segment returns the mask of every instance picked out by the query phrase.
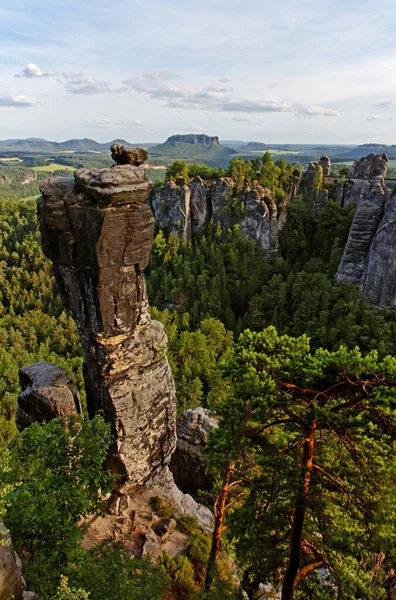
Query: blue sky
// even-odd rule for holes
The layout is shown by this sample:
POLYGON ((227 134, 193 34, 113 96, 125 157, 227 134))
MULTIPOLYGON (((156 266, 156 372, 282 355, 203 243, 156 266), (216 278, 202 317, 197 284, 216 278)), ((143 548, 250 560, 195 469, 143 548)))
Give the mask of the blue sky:
POLYGON ((396 143, 396 0, 281 0, 269 2, 265 0, 152 0, 111 3, 107 0, 12 0, 0 0, 0 138, 21 137, 42 137, 59 141, 74 137, 90 137, 102 142, 121 136, 131 142, 162 141, 174 133, 203 132, 225 139, 257 140, 271 143, 354 143, 375 142, 396 143))

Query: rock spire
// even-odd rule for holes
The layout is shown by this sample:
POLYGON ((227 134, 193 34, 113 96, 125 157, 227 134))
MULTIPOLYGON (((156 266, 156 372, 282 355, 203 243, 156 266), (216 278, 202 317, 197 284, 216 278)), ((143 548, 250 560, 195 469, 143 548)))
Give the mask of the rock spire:
POLYGON ((117 145, 111 148, 117 164, 110 168, 77 170, 73 179, 61 177, 53 178, 42 185, 38 208, 44 253, 53 261, 55 277, 63 299, 78 324, 84 356, 84 375, 88 409, 90 416, 101 410, 113 427, 114 445, 111 458, 114 470, 120 472, 128 482, 139 484, 165 469, 175 446, 175 392, 173 379, 166 355, 167 340, 162 324, 150 319, 149 309, 143 272, 148 262, 153 240, 153 218, 147 199, 153 187, 141 162, 146 157, 144 149, 132 149, 117 145))

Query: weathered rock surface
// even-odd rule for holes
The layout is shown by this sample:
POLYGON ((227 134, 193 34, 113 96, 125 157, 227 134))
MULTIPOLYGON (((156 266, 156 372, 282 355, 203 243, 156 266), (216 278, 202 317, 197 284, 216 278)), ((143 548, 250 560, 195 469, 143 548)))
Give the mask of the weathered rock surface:
POLYGON ((368 195, 362 198, 357 208, 343 256, 337 274, 338 281, 347 281, 360 284, 361 295, 378 307, 396 308, 396 197, 387 193, 383 178, 379 176, 371 183, 368 195))
POLYGON ((193 236, 201 231, 206 223, 211 219, 212 208, 207 186, 201 178, 197 176, 193 180, 191 184, 190 193, 191 221, 191 232, 193 236))
POLYGON ((47 362, 40 362, 20 369, 19 375, 21 391, 18 397, 18 405, 15 418, 18 430, 22 431, 36 421, 45 422, 57 417, 75 415, 83 413, 78 388, 73 384, 70 374, 59 367, 47 362))
POLYGON ((139 166, 145 162, 148 158, 148 151, 144 148, 133 148, 116 143, 115 143, 110 147, 112 159, 117 163, 121 165, 130 164, 135 166, 139 166))
POLYGON ((88 411, 91 416, 101 409, 112 426, 115 439, 112 454, 112 464, 130 483, 141 483, 154 474, 162 471, 169 462, 175 445, 175 396, 174 383, 166 355, 167 340, 162 324, 150 319, 143 269, 147 266, 153 238, 153 218, 147 199, 153 187, 147 176, 144 166, 125 164, 103 169, 81 169, 75 173, 75 181, 68 178, 53 178, 41 186, 42 195, 38 203, 38 208, 44 253, 53 261, 55 276, 63 299, 76 321, 79 328, 84 356, 84 373, 88 411))
POLYGON ((392 195, 386 199, 383 216, 376 230, 367 258, 364 272, 361 281, 361 294, 378 307, 396 308, 396 198, 392 195))
POLYGON ((330 158, 326 156, 322 156, 320 159, 319 164, 320 164, 322 168, 323 176, 326 177, 330 176, 331 168, 331 160, 330 158))
POLYGON ((320 197, 321 186, 324 174, 324 170, 329 173, 331 168, 331 163, 329 157, 322 157, 320 162, 314 161, 310 162, 301 177, 298 187, 298 191, 304 200, 314 205, 317 213, 321 211, 318 206, 318 202, 320 205, 319 195, 320 197))
POLYGON ((208 410, 203 408, 187 409, 179 419, 177 425, 177 440, 176 449, 171 460, 170 467, 176 484, 183 492, 196 494, 198 490, 207 490, 211 488, 213 484, 213 480, 206 471, 202 456, 202 449, 206 446, 209 432, 213 428, 218 426, 218 419, 208 410))
POLYGON ((340 265, 336 276, 338 281, 348 281, 352 283, 360 283, 366 268, 366 263, 372 241, 382 218, 386 197, 386 190, 382 176, 373 181, 370 186, 368 194, 362 197, 357 208, 351 227, 340 265))
POLYGON ((22 576, 22 567, 21 562, 14 550, 11 537, 2 520, 0 518, 0 600, 9 600, 12 598, 15 600, 21 600, 23 595, 24 587, 24 582, 22 576))
POLYGON ((388 158, 386 154, 377 155, 373 153, 356 161, 355 161, 350 171, 350 177, 360 179, 369 179, 378 176, 386 177, 388 165, 388 158))
POLYGON ((190 201, 190 188, 186 185, 177 185, 174 181, 170 181, 159 189, 152 201, 152 208, 158 224, 160 228, 165 230, 170 235, 175 234, 182 239, 189 241, 191 238, 191 224, 190 201))
POLYGON ((234 182, 232 178, 219 178, 213 183, 205 182, 199 177, 195 177, 190 186, 170 181, 157 190, 152 200, 152 208, 157 225, 168 234, 176 234, 182 239, 189 241, 196 235, 202 231, 206 223, 211 219, 220 226, 223 232, 235 224, 239 224, 242 233, 248 240, 258 241, 262 248, 270 254, 276 254, 278 247, 278 233, 281 227, 281 213, 268 190, 260 186, 252 188, 248 187, 239 192, 234 191, 234 182), (235 210, 235 206, 239 206, 241 211, 235 210))

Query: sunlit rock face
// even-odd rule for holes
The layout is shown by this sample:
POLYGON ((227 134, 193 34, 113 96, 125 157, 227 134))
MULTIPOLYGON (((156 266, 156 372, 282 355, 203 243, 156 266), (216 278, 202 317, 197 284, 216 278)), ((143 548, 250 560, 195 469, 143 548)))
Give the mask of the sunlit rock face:
POLYGON ((206 182, 199 177, 195 177, 189 186, 184 181, 177 183, 170 181, 156 191, 152 199, 152 207, 156 224, 169 235, 175 235, 188 242, 204 231, 206 225, 211 220, 225 232, 234 225, 239 225, 241 232, 247 240, 257 242, 271 256, 276 254, 278 250, 278 234, 281 228, 281 213, 269 190, 259 185, 252 187, 247 186, 239 191, 234 190, 235 184, 232 178, 224 177, 211 182, 206 182))
POLYGON ((150 319, 143 269, 147 266, 152 245, 154 221, 147 199, 153 187, 141 162, 145 153, 117 148, 117 160, 133 162, 102 169, 79 169, 73 178, 53 178, 42 185, 38 208, 44 253, 53 261, 55 277, 63 299, 78 324, 84 355, 84 373, 88 410, 91 417, 100 410, 112 425, 115 438, 112 454, 113 468, 118 471, 131 483, 141 483, 167 466, 175 445, 175 392, 173 379, 166 356, 167 339, 162 324, 150 319))

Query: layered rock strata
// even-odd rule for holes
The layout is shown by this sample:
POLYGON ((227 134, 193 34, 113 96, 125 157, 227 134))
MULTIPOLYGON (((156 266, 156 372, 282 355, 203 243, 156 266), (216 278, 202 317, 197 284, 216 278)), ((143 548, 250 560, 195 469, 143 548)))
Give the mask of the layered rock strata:
POLYGON ((261 186, 247 187, 239 192, 235 192, 233 178, 220 178, 210 184, 204 181, 199 177, 195 177, 191 184, 187 185, 184 181, 177 183, 170 181, 157 190, 152 200, 152 207, 156 223, 160 229, 165 230, 168 235, 175 234, 188 242, 201 232, 210 219, 220 226, 224 232, 234 224, 238 224, 244 236, 249 240, 259 242, 262 248, 270 254, 276 254, 278 247, 278 234, 281 227, 281 219, 284 211, 279 210, 269 191, 261 186))
POLYGON ((18 397, 18 405, 15 417, 17 427, 20 432, 36 421, 42 423, 57 417, 81 414, 82 410, 80 397, 77 386, 73 384, 70 374, 59 367, 47 362, 40 362, 20 369, 19 375, 21 392, 18 397))
MULTIPOLYGON (((76 321, 79 328, 84 357, 84 375, 88 409, 90 416, 101 410, 112 425, 115 440, 112 455, 113 468, 121 473, 128 482, 138 484, 164 469, 168 464, 175 445, 175 392, 173 379, 166 356, 167 339, 162 324, 150 319, 143 269, 147 266, 153 238, 153 218, 147 199, 153 187, 147 176, 144 166, 126 163, 103 169, 79 169, 73 178, 52 178, 41 186, 42 195, 38 203, 38 209, 44 253, 53 261, 55 277, 63 299, 76 321)), ((116 155, 135 163, 141 161, 143 152, 117 148, 116 155)))

